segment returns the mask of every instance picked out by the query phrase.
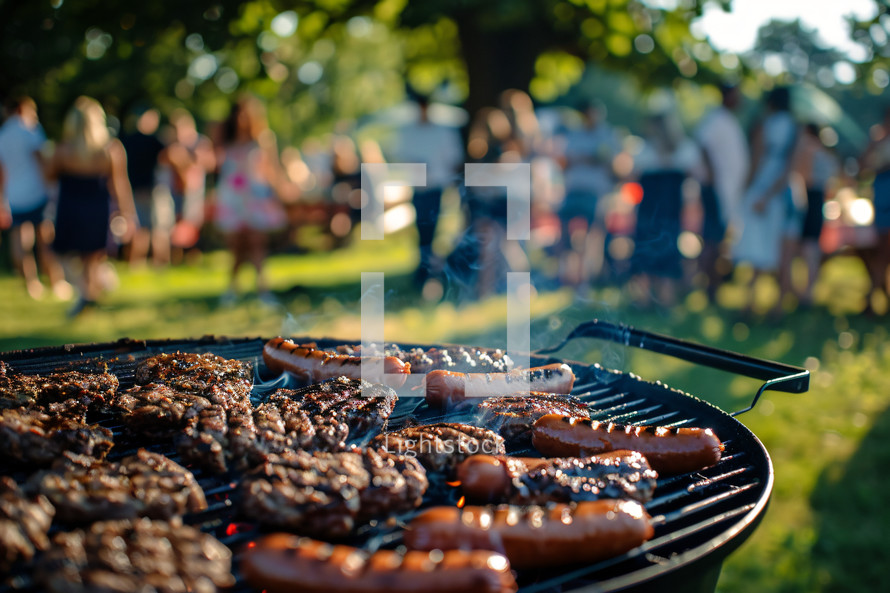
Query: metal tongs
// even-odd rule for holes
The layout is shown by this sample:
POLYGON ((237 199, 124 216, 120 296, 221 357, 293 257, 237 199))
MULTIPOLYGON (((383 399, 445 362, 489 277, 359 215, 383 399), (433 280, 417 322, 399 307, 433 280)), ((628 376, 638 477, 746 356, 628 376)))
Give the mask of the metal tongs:
POLYGON ((757 358, 656 333, 640 330, 626 324, 615 324, 598 320, 593 320, 579 324, 558 344, 552 347, 536 350, 536 354, 553 354, 577 338, 596 338, 667 355, 690 362, 764 381, 756 393, 750 405, 743 409, 733 412, 730 416, 737 416, 754 408, 763 393, 768 390, 792 393, 806 393, 809 388, 810 371, 800 367, 757 358))

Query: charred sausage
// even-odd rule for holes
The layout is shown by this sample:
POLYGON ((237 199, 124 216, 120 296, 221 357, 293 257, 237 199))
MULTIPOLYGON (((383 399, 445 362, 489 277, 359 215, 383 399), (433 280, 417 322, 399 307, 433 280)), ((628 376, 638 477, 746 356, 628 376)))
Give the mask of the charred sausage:
POLYGON ((543 392, 554 394, 569 394, 574 384, 575 377, 569 365, 557 363, 528 369, 515 369, 506 373, 462 373, 440 370, 432 371, 425 376, 424 383, 426 401, 431 406, 439 408, 462 402, 469 397, 485 397, 511 395, 524 390, 543 392))
POLYGON ((473 455, 457 465, 457 476, 462 492, 470 502, 486 503, 535 504, 617 498, 627 498, 645 502, 651 499, 655 486, 656 475, 643 455, 634 451, 614 451, 585 457, 541 458, 523 458, 500 455, 473 455))
POLYGON ((369 554, 351 546, 335 545, 281 533, 264 537, 246 551, 240 566, 249 585, 272 593, 292 593, 296 591, 307 593, 414 593, 421 590, 427 593, 513 593, 517 587, 508 562, 504 556, 490 551, 451 550, 443 552, 410 551, 400 554, 392 550, 382 550, 369 554))
POLYGON ((409 548, 418 550, 483 549, 503 551, 513 567, 519 569, 540 568, 571 564, 591 563, 624 553, 640 545, 652 537, 653 531, 648 514, 638 502, 625 500, 601 500, 573 505, 559 504, 546 507, 535 506, 523 507, 502 505, 498 507, 435 507, 424 512, 410 523, 403 537, 409 548))
POLYGON ((553 456, 577 456, 595 454, 621 449, 640 451, 659 474, 678 474, 703 469, 716 464, 720 459, 723 446, 720 440, 711 429, 686 427, 623 426, 610 423, 557 415, 546 415, 536 421, 532 430, 532 441, 535 449, 544 455, 553 456))
MULTIPOLYGON (((354 379, 361 379, 361 369, 362 357, 333 353, 318 349, 313 345, 301 345, 280 336, 267 342, 263 349, 263 358, 266 365, 273 372, 289 372, 305 383, 310 384, 342 376, 354 379)), ((383 360, 384 377, 373 380, 395 388, 401 387, 405 382, 410 371, 410 365, 395 357, 385 356, 383 360)), ((380 360, 380 358, 369 357, 370 360, 380 360)))

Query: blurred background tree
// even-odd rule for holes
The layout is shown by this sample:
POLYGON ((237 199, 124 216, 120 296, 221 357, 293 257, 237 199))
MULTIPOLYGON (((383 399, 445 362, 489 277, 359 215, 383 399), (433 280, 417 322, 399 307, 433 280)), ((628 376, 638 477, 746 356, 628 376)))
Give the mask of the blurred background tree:
POLYGON ((139 5, 96 0, 0 1, 0 47, 5 63, 0 73, 0 95, 24 91, 37 97, 50 135, 56 135, 65 109, 80 93, 98 97, 113 115, 122 117, 134 103, 153 103, 165 111, 184 105, 204 121, 223 119, 236 93, 249 90, 267 101, 272 125, 288 143, 333 130, 338 122, 351 122, 402 101, 407 87, 465 107, 471 114, 483 106, 497 104, 500 92, 508 88, 526 89, 540 105, 556 101, 569 105, 597 95, 616 107, 609 114, 631 122, 645 106, 645 91, 668 85, 681 97, 687 122, 697 117, 716 93, 701 87, 722 80, 741 81, 752 98, 776 82, 801 83, 818 90, 810 110, 826 114, 823 123, 841 126, 841 141, 859 146, 866 132, 845 113, 876 121, 882 107, 880 95, 888 84, 890 14, 881 2, 874 20, 851 24, 851 34, 864 50, 858 63, 819 44, 816 33, 795 22, 763 26, 754 49, 742 56, 718 51, 694 24, 707 5, 730 9, 730 0, 348 0, 218 0, 212 4, 164 0, 139 5))
POLYGON ((700 12, 702 1, 679 2, 670 11, 633 0, 479 0, 408 2, 401 0, 318 0, 298 3, 279 0, 221 0, 211 5, 165 0, 137 6, 124 4, 111 8, 103 0, 55 1, 45 2, 0 2, 0 51, 6 59, 0 78, 1 92, 26 91, 39 99, 51 134, 68 105, 80 94, 94 95, 118 116, 134 103, 151 102, 166 110, 182 104, 206 120, 223 118, 234 93, 246 89, 268 100, 273 125, 288 140, 329 129, 335 121, 369 114, 403 99, 405 82, 420 92, 436 92, 449 101, 462 103, 471 113, 485 105, 496 104, 499 93, 508 88, 527 89, 538 101, 553 101, 580 80, 587 62, 626 72, 649 85, 668 84, 675 78, 707 74, 720 64, 712 51, 701 61, 700 42, 691 36, 688 23, 700 12))

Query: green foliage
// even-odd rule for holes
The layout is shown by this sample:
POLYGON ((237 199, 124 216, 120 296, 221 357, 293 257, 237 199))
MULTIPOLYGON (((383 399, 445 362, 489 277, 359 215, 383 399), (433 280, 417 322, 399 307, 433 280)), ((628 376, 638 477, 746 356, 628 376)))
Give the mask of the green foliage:
POLYGON ((578 80, 583 63, 591 59, 607 67, 629 71, 648 86, 668 82, 678 75, 691 75, 689 47, 694 41, 689 32, 689 18, 700 11, 699 2, 683 2, 673 12, 652 8, 636 0, 614 2, 568 2, 561 0, 431 0, 410 3, 404 0, 322 0, 291 2, 280 0, 220 0, 211 5, 168 0, 111 9, 101 0, 0 3, 0 52, 6 64, 0 75, 0 92, 25 91, 39 99, 50 135, 56 135, 64 112, 76 96, 87 93, 100 99, 112 114, 122 118, 132 104, 150 102, 166 111, 184 105, 205 121, 224 118, 228 104, 239 91, 251 91, 266 100, 276 128, 288 142, 328 130, 339 119, 353 119, 391 105, 404 97, 404 81, 424 93, 444 88, 449 97, 466 100, 470 110, 496 102, 498 93, 507 87, 530 88, 539 100, 552 100, 578 80), (641 60, 634 39, 651 33, 656 46, 641 60))

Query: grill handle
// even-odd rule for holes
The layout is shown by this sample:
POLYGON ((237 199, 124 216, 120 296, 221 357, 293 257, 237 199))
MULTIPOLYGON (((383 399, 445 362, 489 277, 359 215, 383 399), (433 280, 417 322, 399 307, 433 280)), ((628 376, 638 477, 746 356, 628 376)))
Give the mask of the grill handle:
POLYGON ((579 324, 561 343, 553 347, 537 350, 537 354, 550 354, 563 348, 568 342, 577 338, 594 338, 606 340, 667 355, 694 363, 764 381, 749 406, 730 414, 736 416, 752 409, 765 391, 770 390, 792 393, 805 393, 809 387, 809 371, 803 368, 749 356, 642 330, 623 324, 615 324, 598 320, 593 320, 579 324))

